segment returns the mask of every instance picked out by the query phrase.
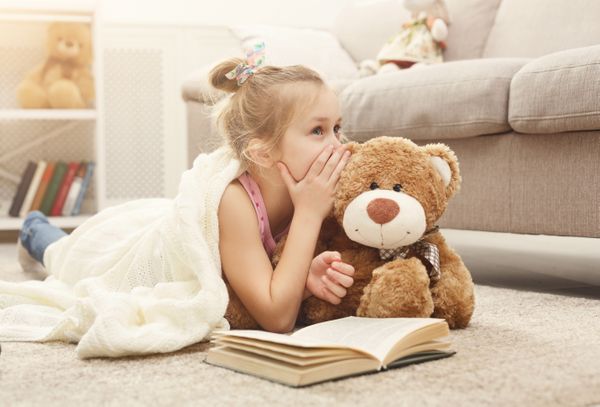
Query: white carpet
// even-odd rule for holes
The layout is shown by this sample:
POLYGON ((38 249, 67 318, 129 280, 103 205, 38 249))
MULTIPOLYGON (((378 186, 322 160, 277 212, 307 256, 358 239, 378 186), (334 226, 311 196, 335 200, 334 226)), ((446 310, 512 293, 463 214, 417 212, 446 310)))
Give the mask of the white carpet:
MULTIPOLYGON (((476 308, 470 328, 452 332, 452 340, 457 354, 449 358, 381 373, 321 384, 301 389, 291 388, 202 363, 209 343, 198 344, 172 354, 111 360, 107 359, 78 360, 74 352, 74 345, 58 343, 41 344, 3 343, 0 359, 0 405, 77 405, 81 404, 138 405, 200 405, 207 403, 222 405, 296 404, 304 406, 330 404, 342 405, 469 406, 495 405, 560 406, 587 406, 600 405, 600 300, 595 299, 476 285, 476 308)), ((15 267, 0 261, 0 279, 18 280, 23 278, 15 267)))

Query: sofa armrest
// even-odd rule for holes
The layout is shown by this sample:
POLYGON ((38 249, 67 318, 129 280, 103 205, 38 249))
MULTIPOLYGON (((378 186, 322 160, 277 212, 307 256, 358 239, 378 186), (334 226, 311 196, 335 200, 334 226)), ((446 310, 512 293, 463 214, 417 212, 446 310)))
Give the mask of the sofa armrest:
POLYGON ((213 105, 225 96, 226 92, 215 89, 208 81, 210 70, 216 65, 214 64, 203 67, 194 72, 184 80, 181 91, 183 100, 186 102, 195 102, 207 105, 213 105))

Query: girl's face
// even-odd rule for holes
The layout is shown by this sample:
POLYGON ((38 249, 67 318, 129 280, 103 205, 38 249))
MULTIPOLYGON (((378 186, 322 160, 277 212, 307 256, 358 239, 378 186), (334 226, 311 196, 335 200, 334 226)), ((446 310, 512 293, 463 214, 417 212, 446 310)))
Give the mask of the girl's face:
POLYGON ((292 176, 296 181, 300 181, 305 176, 314 160, 327 145, 340 146, 341 128, 341 118, 339 102, 334 92, 328 86, 322 86, 318 91, 314 104, 307 109, 305 114, 300 116, 292 122, 279 143, 279 153, 278 160, 286 164, 292 176))

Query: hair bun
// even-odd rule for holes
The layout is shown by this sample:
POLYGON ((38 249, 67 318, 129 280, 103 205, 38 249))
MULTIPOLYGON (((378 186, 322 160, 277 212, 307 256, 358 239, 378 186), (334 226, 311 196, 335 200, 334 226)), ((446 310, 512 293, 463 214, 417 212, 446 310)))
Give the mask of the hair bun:
POLYGON ((209 74, 209 81, 212 86, 217 89, 228 92, 232 93, 236 92, 239 88, 236 79, 227 79, 226 74, 235 69, 237 65, 245 62, 240 58, 230 58, 218 64, 212 68, 209 74))

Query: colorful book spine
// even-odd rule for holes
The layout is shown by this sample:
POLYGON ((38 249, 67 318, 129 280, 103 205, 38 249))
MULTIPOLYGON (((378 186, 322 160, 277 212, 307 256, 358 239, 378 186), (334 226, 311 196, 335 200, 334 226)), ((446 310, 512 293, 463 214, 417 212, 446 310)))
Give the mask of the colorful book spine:
POLYGON ((82 184, 81 189, 78 196, 73 210, 71 214, 74 216, 79 214, 80 212, 83 199, 91 181, 91 178, 93 174, 95 166, 94 162, 90 161, 87 166, 84 178, 82 184))
POLYGON ((48 162, 44 173, 41 180, 37 191, 31 206, 30 211, 39 210, 44 196, 46 192, 49 183, 53 175, 56 164, 55 162, 48 162))
POLYGON ((35 196, 40 184, 43 175, 47 166, 47 162, 42 160, 37 163, 37 167, 35 172, 31 183, 24 201, 20 211, 20 217, 25 217, 30 210, 35 196))
POLYGON ((71 216, 78 196, 81 190, 81 188, 86 171, 87 167, 87 161, 82 161, 79 165, 72 183, 67 195, 67 197, 63 206, 62 213, 63 216, 71 216))
POLYGON ((13 217, 18 217, 20 213, 21 206, 22 206, 30 185, 36 170, 37 165, 34 161, 29 161, 23 173, 17 189, 16 193, 13 198, 9 211, 9 215, 13 217))
POLYGON ((67 169, 67 165, 64 161, 59 161, 56 165, 54 173, 49 183, 45 194, 40 207, 40 211, 49 216, 59 188, 66 173, 67 169))
POLYGON ((50 216, 61 216, 63 207, 69 190, 74 179, 76 173, 80 163, 74 162, 68 163, 67 171, 57 193, 55 201, 50 212, 50 216))

